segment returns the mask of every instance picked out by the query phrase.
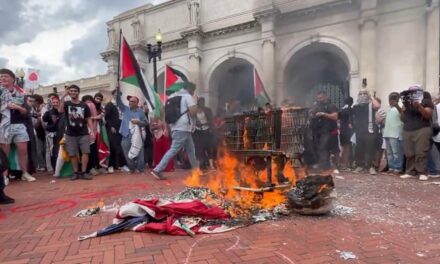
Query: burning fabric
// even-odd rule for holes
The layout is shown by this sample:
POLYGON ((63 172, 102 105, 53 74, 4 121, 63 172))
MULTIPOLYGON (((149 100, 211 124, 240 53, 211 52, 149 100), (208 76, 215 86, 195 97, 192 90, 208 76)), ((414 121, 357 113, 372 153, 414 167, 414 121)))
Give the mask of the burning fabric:
POLYGON ((164 233, 174 235, 193 235, 201 233, 214 233, 225 232, 238 227, 231 227, 221 224, 209 224, 207 220, 226 220, 227 216, 222 209, 217 206, 208 207, 198 199, 190 200, 172 201, 157 199, 145 200, 137 199, 122 206, 118 211, 112 225, 86 236, 80 236, 77 240, 84 240, 90 238, 102 236, 126 230, 131 230, 139 232, 147 232, 164 233))
POLYGON ((325 176, 316 175, 314 176, 308 176, 298 181, 293 189, 289 191, 287 195, 290 207, 294 211, 301 214, 310 215, 314 215, 325 214, 331 211, 334 207, 334 202, 336 199, 336 193, 334 189, 334 183, 331 175, 325 176))

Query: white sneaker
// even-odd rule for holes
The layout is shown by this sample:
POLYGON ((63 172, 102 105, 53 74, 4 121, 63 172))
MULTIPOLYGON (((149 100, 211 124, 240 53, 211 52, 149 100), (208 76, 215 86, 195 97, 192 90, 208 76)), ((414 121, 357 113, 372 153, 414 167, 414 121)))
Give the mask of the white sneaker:
POLYGON ((363 171, 363 168, 361 167, 357 167, 354 171, 353 169, 353 173, 357 173, 355 174, 360 173, 363 171))
POLYGON ((122 168, 121 166, 121 171, 128 172, 130 172, 130 170, 127 166, 123 166, 122 168))
POLYGON ((332 172, 335 174, 340 174, 340 171, 337 169, 336 169, 332 172))
POLYGON ((377 175, 377 173, 374 167, 371 167, 369 170, 369 174, 372 175, 377 175))
POLYGON ((5 186, 9 184, 9 177, 5 176, 4 175, 4 180, 5 186))
POLYGON ((427 176, 422 174, 422 175, 419 176, 419 180, 422 181, 427 181, 428 179, 428 177, 427 176))
POLYGON ((24 172, 22 175, 22 180, 25 181, 31 182, 36 181, 36 178, 35 178, 28 173, 29 172, 24 172))
POLYGON ((114 168, 113 167, 109 167, 108 169, 108 173, 114 173, 114 168))
POLYGON ((407 179, 415 177, 413 176, 408 174, 404 174, 399 177, 402 179, 407 179))
POLYGON ((90 171, 90 175, 91 173, 94 177, 95 176, 99 174, 97 170, 94 168, 93 167, 90 171))

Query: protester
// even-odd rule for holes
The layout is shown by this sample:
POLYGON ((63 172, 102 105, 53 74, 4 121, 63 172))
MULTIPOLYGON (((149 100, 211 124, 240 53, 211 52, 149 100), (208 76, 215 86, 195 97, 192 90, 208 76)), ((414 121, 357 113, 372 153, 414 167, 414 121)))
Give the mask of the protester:
POLYGON ((352 165, 352 145, 350 140, 352 136, 353 132, 351 124, 352 122, 352 112, 353 98, 349 97, 344 100, 344 105, 338 115, 339 121, 340 121, 339 126, 339 139, 341 147, 340 169, 344 171, 350 169, 352 165))
POLYGON ((3 151, 4 150, 0 149, 0 204, 10 204, 15 202, 16 201, 12 198, 6 195, 4 191, 5 185, 5 178, 2 174, 7 173, 8 167, 8 159, 6 155, 3 151))
POLYGON ((52 95, 50 98, 52 108, 45 113, 42 120, 46 131, 46 152, 49 153, 50 158, 49 159, 52 168, 55 168, 56 162, 57 157, 59 149, 59 141, 60 139, 58 135, 65 133, 62 131, 58 131, 59 122, 61 117, 59 111, 60 101, 58 95, 52 95))
POLYGON ((383 131, 385 123, 386 113, 386 111, 380 107, 381 105, 381 101, 379 98, 375 98, 377 101, 379 105, 379 109, 377 109, 375 116, 375 121, 378 128, 378 135, 376 139, 376 148, 374 157, 373 162, 374 167, 375 166, 376 170, 382 172, 386 169, 385 160, 382 159, 386 145, 384 140, 383 139, 383 131))
POLYGON ((210 169, 215 169, 214 165, 213 156, 213 141, 212 126, 213 116, 212 112, 210 108, 206 107, 204 98, 199 98, 197 104, 197 112, 195 118, 196 120, 195 131, 193 134, 193 139, 195 147, 196 156, 202 169, 205 169, 209 166, 210 169))
POLYGON ((377 148, 378 127, 375 121, 376 111, 380 108, 380 104, 376 99, 371 97, 367 89, 361 89, 358 94, 357 104, 353 108, 353 122, 352 124, 356 139, 355 157, 356 163, 356 169, 352 172, 359 173, 367 169, 371 175, 377 174, 376 170, 373 163, 374 158, 377 148))
POLYGON ((152 123, 149 121, 153 119, 151 117, 150 119, 149 109, 148 105, 145 103, 143 107, 144 111, 144 113, 149 122, 147 122, 147 126, 145 128, 145 135, 146 133, 144 140, 144 155, 145 161, 149 168, 153 169, 154 168, 153 161, 153 138, 152 129, 150 125, 152 123))
POLYGON ((194 142, 193 141, 192 134, 195 125, 194 118, 197 112, 197 107, 193 97, 196 86, 192 83, 186 83, 184 88, 173 94, 168 97, 168 101, 175 97, 176 103, 179 96, 180 98, 180 114, 175 122, 170 124, 172 143, 170 148, 156 167, 150 172, 154 177, 160 180, 166 179, 162 174, 162 172, 167 165, 170 159, 172 159, 183 147, 187 154, 192 168, 194 169, 198 168, 198 163, 195 156, 194 142))
MULTIPOLYGON (((170 148, 171 144, 171 141, 167 124, 159 118, 152 118, 151 124, 151 128, 153 136, 153 169, 158 165, 163 157, 170 148)), ((171 158, 166 166, 163 170, 163 172, 169 172, 174 171, 174 160, 171 158)))
POLYGON ((423 181, 428 180, 427 173, 427 157, 430 146, 430 142, 432 134, 431 117, 434 107, 429 93, 424 91, 420 85, 411 86, 407 91, 402 93, 405 99, 403 102, 404 107, 401 116, 403 123, 403 148, 406 159, 406 163, 405 174, 400 176, 402 179, 411 178, 417 176, 423 181))
POLYGON ((121 143, 122 137, 119 133, 120 128, 121 124, 121 116, 117 107, 116 98, 117 94, 117 90, 112 90, 112 100, 105 105, 104 112, 105 113, 104 117, 105 119, 107 132, 109 140, 110 150, 109 165, 108 172, 113 173, 115 168, 117 169, 121 169, 125 167, 125 171, 130 171, 125 165, 125 158, 122 150, 121 143))
POLYGON ((429 175, 427 175, 431 178, 436 178, 440 177, 439 173, 440 169, 436 166, 439 163, 434 161, 434 152, 437 150, 438 153, 440 153, 440 118, 440 104, 438 95, 433 101, 434 105, 434 108, 432 116, 432 124, 433 132, 432 143, 431 148, 428 154, 428 171, 429 175))
POLYGON ((14 144, 18 155, 19 164, 22 171, 22 179, 28 181, 33 181, 37 180, 28 172, 28 153, 27 146, 29 139, 25 124, 28 119, 29 109, 24 98, 24 92, 21 88, 14 85, 15 77, 14 73, 8 69, 0 69, 0 86, 2 86, 0 100, 0 111, 2 118, 0 125, 0 146, 4 153, 8 156, 11 144, 14 144))
POLYGON ((102 114, 98 113, 95 103, 94 99, 91 95, 86 95, 82 97, 82 101, 87 105, 90 111, 90 115, 91 125, 89 132, 90 140, 90 151, 88 163, 87 168, 87 172, 91 173, 95 177, 98 173, 98 157, 97 140, 96 138, 98 126, 98 121, 102 118, 102 114))
POLYGON ((94 178, 91 175, 87 173, 87 168, 90 151, 90 139, 95 137, 91 115, 90 110, 86 103, 83 102, 79 99, 80 89, 77 85, 70 85, 62 96, 59 111, 60 113, 64 113, 66 121, 65 144, 66 151, 69 155, 73 168, 73 174, 70 179, 73 180, 81 179, 90 180, 94 178), (79 162, 78 160, 79 150, 81 150, 81 171, 79 171, 79 162), (66 96, 70 96, 71 100, 69 101, 65 101, 66 96), (91 131, 89 135, 89 130, 91 131))
POLYGON ((145 168, 144 153, 143 138, 144 136, 142 130, 147 126, 147 121, 143 111, 139 106, 139 99, 135 96, 128 96, 127 99, 129 103, 128 107, 122 104, 122 102, 118 96, 118 106, 122 113, 122 120, 119 132, 122 136, 121 144, 127 165, 131 173, 143 173, 145 168))
POLYGON ((327 95, 325 91, 319 91, 316 95, 316 100, 310 111, 311 121, 310 125, 312 129, 313 133, 313 139, 314 149, 317 154, 317 162, 314 167, 320 170, 326 170, 330 169, 330 161, 331 141, 332 133, 337 127, 337 122, 336 122, 338 115, 336 106, 331 103, 328 99, 327 95))
POLYGON ((400 96, 398 92, 394 92, 389 95, 389 102, 390 108, 386 114, 385 125, 383 133, 383 137, 385 141, 386 145, 387 162, 388 166, 388 170, 391 174, 398 175, 402 171, 403 155, 402 142, 403 124, 400 117, 400 113, 403 111, 399 104, 399 100, 400 96))
POLYGON ((37 139, 35 127, 37 120, 34 124, 34 118, 35 114, 34 110, 35 104, 35 97, 32 95, 26 95, 25 100, 28 107, 28 111, 26 121, 25 120, 26 131, 29 137, 29 141, 27 142, 28 164, 27 171, 32 174, 36 173, 37 169, 38 161, 39 160, 37 150, 38 145, 37 144, 37 139))

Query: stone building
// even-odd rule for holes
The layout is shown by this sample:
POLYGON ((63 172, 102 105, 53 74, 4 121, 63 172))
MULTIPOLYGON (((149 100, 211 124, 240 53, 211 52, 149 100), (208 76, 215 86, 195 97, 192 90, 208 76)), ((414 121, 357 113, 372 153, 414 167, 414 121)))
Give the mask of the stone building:
POLYGON ((365 80, 369 89, 384 100, 391 91, 401 91, 415 83, 424 85, 428 91, 438 93, 439 82, 439 0, 239 0, 171 0, 159 5, 147 4, 118 15, 108 22, 108 48, 101 54, 108 67, 110 87, 115 87, 118 62, 118 46, 120 29, 130 44, 147 77, 153 80, 153 68, 147 57, 147 43, 153 43, 156 32, 160 30, 163 36, 163 49, 162 60, 158 62, 159 89, 163 89, 163 71, 166 64, 180 71, 198 86, 198 94, 207 98, 208 103, 214 108, 237 98, 244 105, 253 101, 252 75, 254 67, 261 77, 272 101, 278 104, 287 99, 299 105, 310 104, 316 89, 327 89, 337 104, 348 95, 355 96, 365 80))

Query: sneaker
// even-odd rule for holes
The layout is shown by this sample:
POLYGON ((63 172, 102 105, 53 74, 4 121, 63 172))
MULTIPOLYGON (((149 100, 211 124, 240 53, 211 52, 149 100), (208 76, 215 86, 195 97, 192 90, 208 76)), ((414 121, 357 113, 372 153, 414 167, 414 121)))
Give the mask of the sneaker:
POLYGON ((90 171, 90 175, 91 174, 94 176, 98 175, 100 173, 94 168, 93 167, 90 171))
POLYGON ((74 173, 73 174, 70 178, 71 181, 74 181, 79 179, 79 174, 76 172, 74 173))
POLYGON ((374 167, 371 167, 369 170, 369 174, 372 175, 377 175, 377 173, 374 167))
POLYGON ((93 176, 91 174, 87 173, 83 173, 80 175, 80 179, 88 180, 92 180, 93 178, 93 176))
POLYGON ((22 180, 25 181, 31 182, 36 181, 36 178, 35 178, 28 173, 29 172, 24 172, 22 175, 22 180))
POLYGON ((4 180, 5 186, 9 185, 9 177, 5 176, 4 175, 4 180))
POLYGON ((112 166, 108 168, 108 173, 111 173, 109 174, 114 173, 114 168, 112 166))
POLYGON ((153 169, 150 173, 152 174, 150 175, 153 175, 156 179, 160 180, 164 180, 167 178, 163 176, 162 173, 154 171, 153 169))
POLYGON ((340 174, 340 171, 337 169, 336 169, 332 172, 335 174, 340 174))
POLYGON ((363 169, 362 167, 358 167, 352 171, 354 172, 352 173, 360 173, 364 170, 363 169))
POLYGON ((15 202, 15 200, 13 198, 9 197, 1 191, 0 194, 0 204, 10 204, 15 202))
POLYGON ((419 180, 422 181, 427 181, 429 179, 425 174, 424 176, 423 174, 419 176, 419 180))
POLYGON ((402 179, 407 179, 415 177, 413 176, 408 174, 404 174, 399 177, 402 179))
POLYGON ((428 175, 428 177, 433 178, 439 178, 440 176, 440 175, 437 174, 431 175, 432 174, 428 175))
POLYGON ((130 172, 130 169, 126 166, 124 166, 120 168, 120 170, 126 172, 130 172))

